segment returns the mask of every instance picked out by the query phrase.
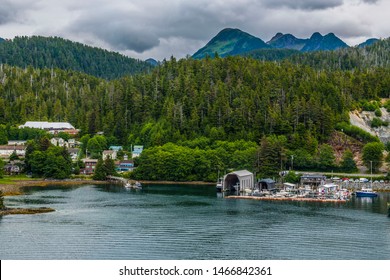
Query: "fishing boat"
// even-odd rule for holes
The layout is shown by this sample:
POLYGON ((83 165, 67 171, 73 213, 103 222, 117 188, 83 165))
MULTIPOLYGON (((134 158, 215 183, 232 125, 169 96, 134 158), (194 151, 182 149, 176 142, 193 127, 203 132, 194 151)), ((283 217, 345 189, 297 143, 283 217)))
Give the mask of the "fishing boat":
POLYGON ((372 188, 363 188, 359 191, 355 191, 356 197, 376 197, 378 196, 377 192, 373 191, 372 188))

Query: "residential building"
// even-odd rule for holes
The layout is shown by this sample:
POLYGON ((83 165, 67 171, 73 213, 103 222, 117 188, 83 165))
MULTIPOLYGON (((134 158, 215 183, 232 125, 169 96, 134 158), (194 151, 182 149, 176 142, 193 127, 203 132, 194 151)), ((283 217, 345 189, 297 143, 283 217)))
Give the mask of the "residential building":
POLYGON ((134 164, 133 160, 123 160, 116 163, 117 171, 120 172, 124 172, 133 171, 134 169, 134 164))
POLYGON ((121 146, 111 146, 110 145, 109 150, 113 150, 117 152, 120 150, 123 150, 123 147, 121 146))
POLYGON ((13 160, 15 161, 11 161, 4 166, 4 170, 6 174, 11 175, 16 175, 21 173, 24 166, 24 161, 18 160, 13 160))
POLYGON ((143 150, 143 146, 139 145, 134 145, 132 153, 132 157, 134 158, 139 157, 143 150))
POLYGON ((25 146, 27 142, 26 140, 9 140, 8 143, 9 146, 25 146))
POLYGON ((7 145, 3 145, 1 146, 0 147, 0 157, 4 158, 8 158, 13 154, 11 153, 16 152, 17 155, 21 157, 23 157, 25 156, 26 148, 25 146, 7 145))
POLYGON ((116 160, 117 156, 117 152, 113 150, 104 150, 102 154, 102 157, 104 161, 107 157, 113 160, 116 160))
POLYGON ((94 173, 98 160, 96 159, 87 159, 89 158, 81 160, 84 162, 85 166, 86 167, 80 170, 80 174, 90 175, 94 173))
POLYGON ((66 147, 68 147, 68 142, 67 142, 63 139, 61 138, 55 137, 51 139, 50 138, 50 142, 55 146, 66 147))
POLYGON ((76 162, 74 161, 77 161, 80 149, 76 148, 68 148, 68 153, 69 153, 72 160, 72 161, 76 162))

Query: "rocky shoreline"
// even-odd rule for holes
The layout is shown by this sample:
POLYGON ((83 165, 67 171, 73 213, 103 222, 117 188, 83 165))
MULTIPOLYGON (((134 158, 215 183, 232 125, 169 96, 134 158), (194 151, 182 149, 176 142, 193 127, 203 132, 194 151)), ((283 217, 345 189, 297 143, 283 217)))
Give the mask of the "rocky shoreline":
POLYGON ((0 211, 0 216, 11 215, 15 215, 20 214, 27 215, 45 213, 54 212, 55 210, 55 209, 44 207, 40 207, 42 208, 8 208, 1 210, 0 211))

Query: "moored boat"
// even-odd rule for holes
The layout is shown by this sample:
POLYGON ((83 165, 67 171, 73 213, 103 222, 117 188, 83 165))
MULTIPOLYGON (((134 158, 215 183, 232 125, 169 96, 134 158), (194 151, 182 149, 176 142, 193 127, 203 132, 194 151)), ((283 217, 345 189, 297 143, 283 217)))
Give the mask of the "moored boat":
POLYGON ((223 186, 222 182, 223 178, 219 178, 219 179, 216 185, 216 191, 218 192, 222 192, 223 188, 223 186))
POLYGON ((140 182, 136 181, 133 187, 133 188, 138 189, 142 189, 142 184, 140 182))
POLYGON ((356 197, 376 197, 378 196, 377 192, 374 191, 370 188, 363 188, 359 191, 355 191, 356 197))

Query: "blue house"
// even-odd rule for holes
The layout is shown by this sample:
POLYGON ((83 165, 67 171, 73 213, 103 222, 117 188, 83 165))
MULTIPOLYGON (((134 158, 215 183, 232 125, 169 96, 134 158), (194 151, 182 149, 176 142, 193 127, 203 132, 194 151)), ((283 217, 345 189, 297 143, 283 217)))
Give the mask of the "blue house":
POLYGON ((123 160, 118 163, 120 164, 117 164, 117 171, 120 172, 124 172, 133 171, 134 169, 134 162, 131 160, 123 160))
POLYGON ((123 150, 123 147, 121 146, 111 146, 110 145, 109 150, 112 150, 118 152, 119 150, 123 150))

